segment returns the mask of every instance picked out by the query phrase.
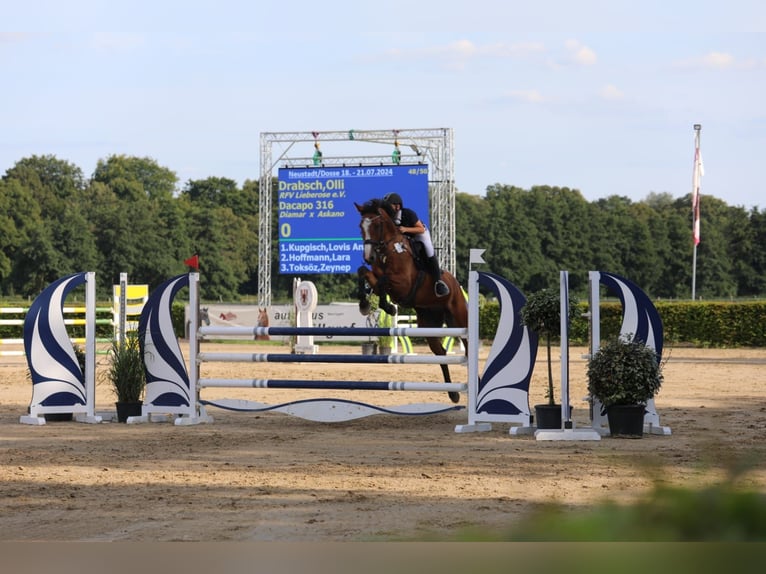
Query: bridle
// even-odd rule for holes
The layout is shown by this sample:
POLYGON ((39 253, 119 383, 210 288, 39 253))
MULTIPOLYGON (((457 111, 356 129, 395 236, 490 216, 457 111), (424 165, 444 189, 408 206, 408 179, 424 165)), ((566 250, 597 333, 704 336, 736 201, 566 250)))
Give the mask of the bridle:
MULTIPOLYGON (((372 249, 372 255, 371 260, 364 259, 369 264, 378 263, 381 267, 385 267, 387 256, 391 243, 396 241, 397 237, 395 236, 385 240, 385 231, 383 217, 380 213, 374 217, 366 216, 363 220, 368 221, 370 225, 377 222, 376 228, 378 240, 364 239, 363 243, 365 246, 370 245, 372 249)), ((363 226, 363 230, 367 236, 372 236, 369 227, 365 228, 363 226)))

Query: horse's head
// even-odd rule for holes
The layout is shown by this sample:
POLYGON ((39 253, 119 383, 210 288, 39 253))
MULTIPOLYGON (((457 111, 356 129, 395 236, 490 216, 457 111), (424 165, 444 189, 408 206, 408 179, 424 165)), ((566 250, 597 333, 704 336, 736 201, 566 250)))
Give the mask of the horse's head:
POLYGON ((392 219, 389 211, 380 199, 372 199, 361 205, 354 203, 362 218, 360 224, 360 228, 364 246, 363 257, 368 266, 373 264, 384 257, 386 246, 393 239, 400 235, 397 228, 392 219))

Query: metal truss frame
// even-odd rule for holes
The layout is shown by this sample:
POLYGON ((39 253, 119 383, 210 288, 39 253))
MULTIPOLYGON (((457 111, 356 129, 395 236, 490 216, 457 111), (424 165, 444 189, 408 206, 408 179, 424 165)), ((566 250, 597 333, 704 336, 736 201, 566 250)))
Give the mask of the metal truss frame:
MULTIPOLYGON (((258 275, 258 305, 264 307, 271 305, 271 268, 273 201, 273 171, 277 166, 288 167, 313 166, 313 156, 306 155, 304 143, 321 144, 328 142, 344 142, 343 149, 348 149, 348 144, 360 142, 393 146, 397 142, 401 151, 400 164, 428 163, 429 167, 429 193, 431 236, 442 267, 454 273, 456 265, 455 250, 455 222, 454 137, 452 128, 428 129, 374 130, 321 131, 305 132, 262 132, 260 139, 259 220, 258 275), (275 154, 274 146, 279 146, 279 152, 275 154), (291 155, 301 153, 305 155, 291 155)), ((323 151, 320 166, 357 165, 389 165, 393 163, 392 155, 328 155, 323 151)))

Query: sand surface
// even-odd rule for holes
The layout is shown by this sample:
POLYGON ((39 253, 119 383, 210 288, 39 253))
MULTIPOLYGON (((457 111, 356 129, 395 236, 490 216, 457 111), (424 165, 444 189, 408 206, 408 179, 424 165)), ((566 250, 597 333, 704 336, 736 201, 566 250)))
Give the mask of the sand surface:
MULTIPOLYGON (((648 435, 636 440, 607 437, 597 442, 542 442, 532 436, 510 437, 508 424, 497 424, 487 433, 456 434, 455 425, 466 422, 465 410, 421 417, 380 415, 339 423, 316 423, 277 413, 252 414, 210 409, 212 424, 182 427, 166 423, 130 425, 108 422, 95 425, 55 421, 41 427, 18 424, 32 396, 23 358, 0 358, 0 541, 344 541, 446 539, 468 527, 503 528, 516 523, 539 502, 558 501, 574 508, 608 499, 627 503, 647 493, 655 481, 684 486, 705 485, 721 480, 732 463, 749 456, 755 466, 739 480, 744 488, 766 489, 766 349, 666 349, 665 382, 656 402, 662 425, 671 427, 671 436, 648 435)), ((201 372, 207 377, 441 381, 439 367, 432 365, 340 365, 208 363, 201 372)), ((277 403, 309 396, 331 396, 385 405, 413 402, 450 402, 445 393, 287 391, 248 389, 205 389, 203 398, 230 397, 277 403)), ((589 423, 583 348, 570 350, 571 398, 578 427, 589 423)), ((530 393, 530 405, 543 402, 546 375, 545 352, 541 349, 530 393)), ((101 380, 96 391, 97 411, 114 411, 112 390, 101 380)), ((284 348, 268 344, 247 346, 247 352, 287 352, 284 348)), ((203 350, 244 350, 239 346, 205 344, 203 350)), ((466 368, 452 366, 454 381, 465 382, 466 368)), ((328 352, 360 353, 359 347, 331 347, 328 352)), ((554 349, 554 378, 559 383, 559 349, 554 349)), ((107 371, 102 356, 97 371, 107 371)))

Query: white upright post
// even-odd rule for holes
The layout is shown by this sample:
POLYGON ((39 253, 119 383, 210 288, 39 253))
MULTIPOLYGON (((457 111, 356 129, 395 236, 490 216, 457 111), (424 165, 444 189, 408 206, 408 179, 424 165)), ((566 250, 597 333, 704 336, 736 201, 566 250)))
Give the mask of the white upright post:
POLYGON ((561 343, 560 348, 561 360, 561 406, 562 412, 561 417, 563 428, 568 429, 574 428, 571 418, 569 387, 569 304, 568 271, 562 270, 560 274, 560 339, 561 343))
POLYGON ((189 394, 189 403, 190 410, 188 415, 193 422, 198 415, 200 394, 199 383, 199 366, 198 362, 199 346, 199 335, 198 331, 199 325, 199 273, 189 273, 189 280, 190 304, 190 317, 189 352, 189 381, 190 385, 189 394))
POLYGON ((561 396, 562 418, 562 428, 558 430, 554 429, 539 429, 535 431, 536 440, 559 441, 598 441, 602 436, 592 428, 575 429, 571 417, 569 403, 569 300, 568 271, 562 270, 560 274, 560 321, 561 327, 560 331, 561 345, 561 396))
POLYGON ((476 414, 479 373, 478 361, 479 351, 479 285, 478 272, 470 268, 472 264, 484 263, 482 256, 484 249, 471 249, 469 259, 468 298, 468 341, 467 370, 468 424, 456 425, 455 432, 460 433, 486 431, 491 430, 491 422, 477 422, 476 414))
POLYGON ((85 414, 75 413, 74 417, 78 422, 93 423, 101 423, 102 417, 95 414, 95 384, 96 322, 96 295, 95 272, 86 272, 85 319, 85 367, 84 378, 86 397, 86 410, 85 414))
POLYGON ((120 273, 119 285, 120 291, 118 302, 117 341, 121 344, 125 343, 126 329, 127 297, 128 280, 126 272, 120 273))
MULTIPOLYGON (((589 295, 590 329, 589 358, 593 357, 600 347, 600 271, 589 271, 589 295)), ((590 408, 590 418, 592 427, 598 432, 602 434, 608 434, 608 421, 606 415, 602 414, 602 405, 600 401, 594 397, 589 396, 590 408)))

